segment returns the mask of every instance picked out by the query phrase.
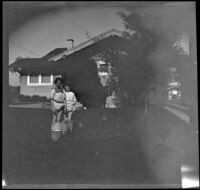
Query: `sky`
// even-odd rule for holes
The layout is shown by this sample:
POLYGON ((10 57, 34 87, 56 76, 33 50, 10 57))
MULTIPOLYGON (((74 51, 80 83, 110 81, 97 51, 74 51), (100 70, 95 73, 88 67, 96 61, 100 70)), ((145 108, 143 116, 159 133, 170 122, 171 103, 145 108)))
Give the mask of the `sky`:
MULTIPOLYGON (((10 33, 9 40, 9 64, 13 63, 17 57, 28 57, 32 58, 37 57, 41 57, 43 56, 55 48, 66 47, 71 48, 71 43, 66 41, 67 39, 72 38, 75 40, 75 45, 76 45, 89 39, 89 37, 93 37, 105 32, 111 29, 117 29, 123 31, 124 27, 123 22, 121 18, 118 14, 118 12, 123 10, 123 7, 115 6, 94 6, 90 7, 86 6, 77 6, 76 8, 66 7, 61 8, 54 11, 48 12, 42 15, 32 17, 31 20, 27 21, 23 24, 10 33)), ((19 85, 19 75, 9 73, 9 84, 13 86, 19 85)))

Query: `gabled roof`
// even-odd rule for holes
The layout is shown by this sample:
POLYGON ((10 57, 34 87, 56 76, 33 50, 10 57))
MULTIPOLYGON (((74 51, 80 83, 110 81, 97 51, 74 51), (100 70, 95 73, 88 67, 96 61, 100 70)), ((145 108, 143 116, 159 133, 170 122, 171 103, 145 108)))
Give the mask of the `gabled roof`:
POLYGON ((48 59, 49 59, 56 56, 57 55, 64 52, 68 50, 68 48, 56 48, 41 58, 48 59))
POLYGON ((39 67, 47 65, 49 65, 49 61, 47 59, 39 58, 22 58, 16 61, 12 64, 11 63, 10 68, 14 69, 14 70, 18 68, 33 67, 39 67))
POLYGON ((48 67, 52 65, 56 61, 60 59, 65 55, 70 55, 80 50, 104 39, 113 36, 117 36, 122 37, 122 32, 118 30, 114 29, 112 29, 102 34, 92 38, 84 42, 77 45, 70 49, 64 48, 57 48, 48 53, 44 56, 40 58, 23 58, 16 61, 9 66, 10 68, 14 70, 18 70, 20 68, 33 68, 48 67))
POLYGON ((61 58, 62 58, 62 56, 66 55, 66 56, 71 54, 82 49, 95 43, 110 36, 118 36, 122 37, 122 32, 118 30, 114 29, 112 29, 104 33, 90 39, 84 42, 79 44, 74 47, 59 54, 50 58, 49 60, 50 62, 50 60, 55 61, 61 58))

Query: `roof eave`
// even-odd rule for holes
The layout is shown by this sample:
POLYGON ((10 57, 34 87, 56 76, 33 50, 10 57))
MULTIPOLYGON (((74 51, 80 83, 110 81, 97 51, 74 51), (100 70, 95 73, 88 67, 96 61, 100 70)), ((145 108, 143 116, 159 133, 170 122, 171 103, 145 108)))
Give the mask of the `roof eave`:
POLYGON ((60 54, 53 57, 48 60, 51 61, 56 61, 61 58, 65 55, 69 55, 88 46, 93 44, 96 43, 96 42, 106 38, 110 36, 117 36, 122 37, 123 35, 124 34, 120 31, 115 29, 111 29, 113 30, 110 30, 104 33, 92 38, 87 41, 80 44, 79 44, 73 48, 70 49, 61 53, 60 54))

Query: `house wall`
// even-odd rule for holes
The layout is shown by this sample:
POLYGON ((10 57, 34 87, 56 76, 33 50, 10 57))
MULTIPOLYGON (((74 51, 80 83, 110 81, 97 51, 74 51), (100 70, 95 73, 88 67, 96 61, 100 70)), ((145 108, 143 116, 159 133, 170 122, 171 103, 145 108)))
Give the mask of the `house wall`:
MULTIPOLYGON (((38 86, 28 86, 27 83, 27 76, 20 76, 20 95, 33 96, 33 95, 44 96, 48 98, 49 98, 50 93, 51 89, 54 87, 54 83, 53 85, 44 86, 46 85, 38 86)), ((56 76, 55 74, 54 79, 57 77, 59 76, 56 76)))

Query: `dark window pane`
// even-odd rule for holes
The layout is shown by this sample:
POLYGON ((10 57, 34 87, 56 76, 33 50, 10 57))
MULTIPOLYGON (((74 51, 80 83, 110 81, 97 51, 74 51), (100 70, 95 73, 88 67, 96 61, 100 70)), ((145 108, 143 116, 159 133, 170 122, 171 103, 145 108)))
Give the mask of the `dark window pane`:
POLYGON ((30 83, 39 83, 39 76, 30 76, 30 83))
POLYGON ((51 81, 51 77, 49 76, 43 76, 45 75, 41 76, 41 83, 50 83, 51 81))

